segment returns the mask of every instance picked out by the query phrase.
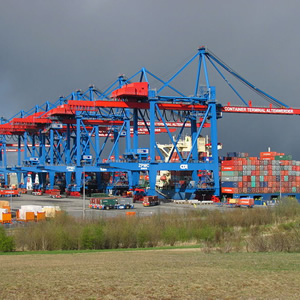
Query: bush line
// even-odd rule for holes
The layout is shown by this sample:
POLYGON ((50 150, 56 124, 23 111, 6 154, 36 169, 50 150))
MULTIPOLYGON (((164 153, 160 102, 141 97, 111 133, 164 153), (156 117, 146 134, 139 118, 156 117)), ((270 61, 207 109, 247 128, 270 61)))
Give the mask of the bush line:
POLYGON ((238 251, 261 252, 273 251, 277 252, 300 252, 300 204, 294 199, 285 199, 273 208, 258 207, 253 209, 229 209, 225 211, 213 210, 198 210, 181 213, 159 214, 148 217, 128 216, 96 220, 82 220, 76 219, 64 213, 53 219, 46 222, 28 224, 7 230, 0 226, 0 252, 7 252, 17 251, 92 250, 127 248, 143 248, 192 244, 200 244, 204 251, 234 252, 238 251))

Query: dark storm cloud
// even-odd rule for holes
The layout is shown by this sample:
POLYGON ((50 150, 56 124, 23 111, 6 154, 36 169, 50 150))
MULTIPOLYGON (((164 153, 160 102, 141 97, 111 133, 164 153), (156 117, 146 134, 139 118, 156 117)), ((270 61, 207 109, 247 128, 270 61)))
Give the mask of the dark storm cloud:
MULTIPOLYGON (((182 61, 196 52, 199 45, 205 45, 248 80, 271 95, 293 107, 299 107, 299 57, 300 42, 298 35, 300 20, 298 16, 300 5, 298 1, 276 1, 271 0, 237 1, 181 1, 175 0, 155 1, 130 0, 82 1, 77 0, 67 1, 10 0, 0 2, 0 90, 1 116, 10 117, 22 109, 26 111, 36 105, 40 105, 47 101, 54 102, 62 95, 66 95, 77 89, 86 89, 91 83, 101 88, 115 80, 119 73, 130 75, 144 66, 159 76, 171 75, 182 61)), ((300 160, 299 150, 300 146, 295 132, 299 123, 299 117, 279 117, 227 115, 219 122, 219 140, 224 143, 225 151, 243 151, 256 155, 270 146, 274 151, 290 153, 300 160)), ((220 84, 217 78, 210 83, 216 85, 218 102, 238 102, 232 98, 233 94, 220 84)), ((182 86, 187 86, 195 78, 186 76, 181 82, 182 86)))

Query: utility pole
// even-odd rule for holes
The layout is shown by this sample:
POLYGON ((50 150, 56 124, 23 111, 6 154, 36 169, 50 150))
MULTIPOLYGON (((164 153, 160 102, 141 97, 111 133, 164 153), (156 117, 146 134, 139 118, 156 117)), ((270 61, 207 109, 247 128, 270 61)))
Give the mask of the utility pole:
POLYGON ((281 172, 282 166, 280 161, 280 195, 279 200, 281 200, 282 194, 282 185, 281 172))
POLYGON ((85 219, 85 197, 86 199, 85 190, 85 162, 87 161, 83 160, 81 161, 83 168, 83 194, 82 209, 82 218, 85 219))
POLYGON ((12 214, 12 191, 13 193, 12 187, 10 187, 11 191, 10 196, 10 210, 12 214))

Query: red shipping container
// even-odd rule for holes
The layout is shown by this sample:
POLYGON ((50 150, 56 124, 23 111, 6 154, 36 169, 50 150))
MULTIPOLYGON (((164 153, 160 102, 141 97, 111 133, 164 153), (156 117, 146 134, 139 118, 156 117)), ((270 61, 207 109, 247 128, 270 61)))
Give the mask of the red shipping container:
POLYGON ((236 170, 236 166, 226 166, 222 165, 221 167, 221 171, 235 171, 236 170))
POLYGON ((261 160, 268 160, 269 161, 274 160, 274 157, 261 157, 261 160))
POLYGON ((231 194, 236 193, 236 188, 234 188, 222 187, 222 193, 230 193, 231 194))
POLYGON ((276 156, 277 154, 277 152, 260 152, 260 157, 267 157, 276 156))
POLYGON ((221 165, 224 166, 233 166, 233 161, 229 160, 227 161, 222 161, 221 165))

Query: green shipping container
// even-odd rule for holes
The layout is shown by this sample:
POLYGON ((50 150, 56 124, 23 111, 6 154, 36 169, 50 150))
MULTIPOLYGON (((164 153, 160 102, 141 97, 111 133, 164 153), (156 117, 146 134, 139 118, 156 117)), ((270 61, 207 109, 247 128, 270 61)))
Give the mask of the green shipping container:
POLYGON ((106 198, 108 199, 101 199, 101 204, 107 206, 113 206, 117 204, 118 202, 116 198, 111 198, 113 199, 106 198))
POLYGON ((292 155, 278 155, 280 156, 275 156, 275 160, 292 160, 292 155))
POLYGON ((284 156, 285 158, 285 155, 278 155, 280 156, 275 156, 275 160, 285 160, 284 156))
POLYGON ((222 171, 221 174, 222 176, 227 177, 231 177, 235 176, 235 171, 222 171))

